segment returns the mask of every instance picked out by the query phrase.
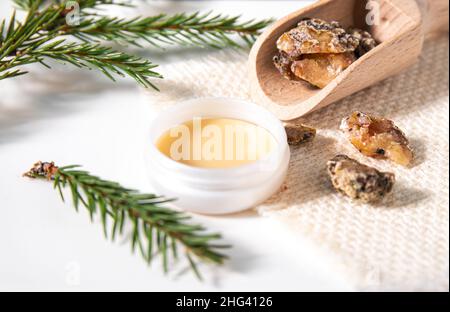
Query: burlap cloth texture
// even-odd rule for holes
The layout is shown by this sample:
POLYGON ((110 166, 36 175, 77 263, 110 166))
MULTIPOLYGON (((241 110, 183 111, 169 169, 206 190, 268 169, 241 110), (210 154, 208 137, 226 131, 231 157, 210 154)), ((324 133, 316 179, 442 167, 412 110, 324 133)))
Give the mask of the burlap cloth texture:
MULTIPOLYGON (((449 56, 448 35, 427 43, 419 62, 407 71, 325 108, 304 117, 299 120, 318 129, 318 135, 314 141, 303 146, 291 149, 292 157, 288 176, 284 188, 264 204, 254 208, 258 213, 266 217, 278 219, 293 229, 293 235, 300 235, 312 241, 336 259, 336 268, 340 270, 361 290, 429 290, 448 291, 449 287, 449 56), (392 119, 407 135, 416 154, 415 165, 411 168, 404 168, 386 161, 373 160, 363 156, 351 146, 338 129, 341 118, 355 110, 359 110, 392 119), (340 152, 382 170, 395 173, 397 180, 393 194, 382 205, 372 206, 354 203, 335 192, 331 186, 325 170, 326 161, 340 152)), ((148 92, 145 96, 149 104, 161 108, 189 98, 214 96, 250 99, 247 70, 247 53, 228 50, 203 54, 164 66, 160 70, 166 78, 160 83, 161 93, 148 92)))

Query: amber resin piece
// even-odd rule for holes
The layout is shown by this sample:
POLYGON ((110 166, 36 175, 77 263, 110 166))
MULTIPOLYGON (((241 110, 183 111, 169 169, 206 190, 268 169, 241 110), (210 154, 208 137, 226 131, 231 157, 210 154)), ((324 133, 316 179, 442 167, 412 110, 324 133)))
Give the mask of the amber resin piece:
POLYGON ((316 129, 300 124, 289 123, 285 123, 284 127, 285 127, 286 132, 288 141, 288 144, 293 145, 299 145, 313 140, 316 134, 316 129))
POLYGON ((284 33, 278 38, 277 43, 278 54, 274 56, 273 61, 275 66, 286 79, 297 81, 304 80, 319 88, 323 88, 357 59, 372 49, 376 46, 376 42, 368 32, 355 28, 351 28, 348 32, 336 21, 329 22, 319 19, 314 18, 301 20, 296 27, 284 33))
POLYGON ((295 76, 308 82, 316 87, 323 88, 327 85, 355 61, 355 57, 353 53, 343 53, 339 54, 314 54, 306 55, 301 59, 292 63, 291 70, 295 76))
POLYGON ((413 159, 413 152, 409 146, 409 142, 404 133, 395 125, 393 121, 383 118, 379 118, 368 115, 361 112, 354 112, 348 117, 342 120, 340 128, 346 135, 352 144, 364 155, 371 157, 383 159, 387 159, 404 166, 410 165, 413 159))
POLYGON ((338 22, 328 22, 318 19, 305 19, 300 22, 297 27, 283 34, 277 41, 277 48, 287 54, 290 59, 295 59, 304 54, 331 53, 342 53, 355 51, 359 44, 359 40, 346 32, 338 22))
POLYGON ((355 54, 358 58, 362 56, 371 50, 376 47, 377 44, 370 33, 366 31, 360 29, 354 28, 349 29, 349 34, 359 41, 359 45, 358 46, 355 50, 355 54))
POLYGON ((373 203, 381 201, 387 194, 391 192, 395 181, 395 175, 391 173, 381 172, 374 168, 362 164, 355 160, 343 155, 339 155, 327 162, 327 169, 334 187, 337 190, 341 193, 355 200, 365 203, 373 203))

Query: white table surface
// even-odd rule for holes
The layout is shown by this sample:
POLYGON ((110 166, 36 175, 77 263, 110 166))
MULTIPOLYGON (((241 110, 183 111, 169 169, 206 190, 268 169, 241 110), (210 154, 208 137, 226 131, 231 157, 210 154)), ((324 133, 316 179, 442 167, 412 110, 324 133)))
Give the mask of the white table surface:
MULTIPOLYGON (((99 221, 91 224, 86 213, 76 214, 70 203, 63 204, 57 194, 48 183, 28 180, 20 176, 37 160, 53 160, 59 164, 79 164, 101 176, 147 192, 151 191, 143 168, 141 136, 147 125, 141 120, 150 120, 152 116, 143 108, 140 90, 131 80, 114 84, 95 74, 59 67, 54 71, 33 67, 29 76, 0 82, 0 290, 81 291, 312 291, 354 290, 345 274, 340 273, 326 254, 273 220, 261 217, 252 212, 224 217, 193 216, 212 230, 223 232, 226 241, 234 246, 229 252, 230 260, 223 268, 200 267, 206 279, 201 283, 190 273, 179 276, 175 274, 163 275, 157 262, 149 269, 140 256, 131 254, 129 242, 122 240, 112 243, 104 239, 99 221)), ((185 2, 153 1, 145 9, 141 8, 137 15, 160 11, 211 10, 233 14, 244 12, 244 17, 264 18, 282 16, 312 1, 217 1, 185 2)), ((149 54, 157 62, 167 62, 182 57, 184 53, 154 52, 149 54)), ((10 1, 2 0, 0 4, 0 17, 8 16, 11 11, 10 1)), ((127 10, 124 14, 137 14, 127 10)))

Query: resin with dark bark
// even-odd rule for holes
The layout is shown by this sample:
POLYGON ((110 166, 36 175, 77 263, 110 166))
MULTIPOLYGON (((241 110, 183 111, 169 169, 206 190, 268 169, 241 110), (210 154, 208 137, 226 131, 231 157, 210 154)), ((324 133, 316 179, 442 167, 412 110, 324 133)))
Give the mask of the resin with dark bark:
POLYGON ((277 46, 278 52, 273 58, 274 65, 285 78, 294 81, 307 81, 312 85, 319 88, 323 88, 333 80, 357 59, 375 47, 376 43, 368 32, 354 28, 347 31, 336 21, 328 22, 318 19, 304 19, 298 23, 297 27, 290 30, 281 35, 277 41, 277 46))
POLYGON ((333 185, 336 190, 354 200, 365 203, 373 203, 380 202, 386 195, 392 191, 395 180, 395 175, 391 173, 381 172, 376 169, 360 163, 359 162, 344 155, 339 155, 327 162, 327 169, 333 185))
POLYGON ((285 123, 284 125, 287 136, 288 144, 291 145, 300 145, 304 143, 312 141, 315 138, 316 134, 316 129, 311 127, 300 124, 290 123, 285 123))

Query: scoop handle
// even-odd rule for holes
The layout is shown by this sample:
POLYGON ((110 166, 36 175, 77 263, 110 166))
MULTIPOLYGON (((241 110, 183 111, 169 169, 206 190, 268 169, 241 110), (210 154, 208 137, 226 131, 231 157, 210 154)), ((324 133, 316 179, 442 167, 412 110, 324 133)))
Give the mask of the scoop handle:
POLYGON ((425 33, 427 37, 432 36, 436 34, 449 31, 449 0, 416 0, 420 9, 421 9, 424 21, 425 33))

